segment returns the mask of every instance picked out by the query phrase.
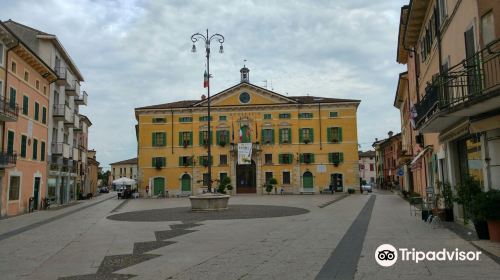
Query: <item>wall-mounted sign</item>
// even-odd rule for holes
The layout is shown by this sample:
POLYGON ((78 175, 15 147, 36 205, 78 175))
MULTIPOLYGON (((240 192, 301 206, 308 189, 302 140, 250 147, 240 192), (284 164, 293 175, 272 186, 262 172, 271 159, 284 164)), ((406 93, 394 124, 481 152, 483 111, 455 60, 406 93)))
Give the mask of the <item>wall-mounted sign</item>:
POLYGON ((251 164, 252 147, 252 143, 238 143, 238 164, 240 165, 247 164, 251 164))

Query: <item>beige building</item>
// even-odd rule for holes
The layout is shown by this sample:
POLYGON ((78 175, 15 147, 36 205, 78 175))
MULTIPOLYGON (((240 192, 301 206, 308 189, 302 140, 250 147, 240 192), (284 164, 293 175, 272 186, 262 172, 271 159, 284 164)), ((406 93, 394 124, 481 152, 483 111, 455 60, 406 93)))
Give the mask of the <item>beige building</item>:
POLYGON ((83 183, 85 193, 91 193, 95 195, 97 193, 97 189, 99 185, 98 178, 99 167, 100 163, 96 160, 96 151, 94 150, 88 150, 87 157, 87 163, 86 167, 87 169, 86 174, 87 174, 83 183))
POLYGON ((137 180, 138 178, 137 158, 131 158, 133 159, 129 159, 109 164, 111 165, 111 171, 109 181, 109 185, 114 180, 124 177, 137 180))
POLYGON ((359 154, 359 168, 360 182, 362 183, 371 184, 375 184, 376 175, 375 160, 375 151, 366 151, 364 152, 360 151, 359 154))

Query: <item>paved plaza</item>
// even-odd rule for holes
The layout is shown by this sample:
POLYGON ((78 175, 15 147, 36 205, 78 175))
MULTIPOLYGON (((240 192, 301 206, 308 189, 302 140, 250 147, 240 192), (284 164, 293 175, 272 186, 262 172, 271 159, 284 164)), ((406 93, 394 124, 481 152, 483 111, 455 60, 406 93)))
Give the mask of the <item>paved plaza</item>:
POLYGON ((273 279, 498 279, 500 265, 483 253, 478 261, 424 261, 419 263, 398 261, 395 265, 386 268, 377 264, 374 257, 375 250, 380 244, 389 243, 398 248, 414 248, 425 251, 442 249, 476 251, 475 246, 444 227, 434 227, 410 215, 408 203, 398 196, 388 192, 377 192, 367 195, 243 195, 230 197, 230 210, 218 213, 190 213, 188 198, 118 200, 113 192, 63 209, 37 212, 0 221, 0 279, 273 279))

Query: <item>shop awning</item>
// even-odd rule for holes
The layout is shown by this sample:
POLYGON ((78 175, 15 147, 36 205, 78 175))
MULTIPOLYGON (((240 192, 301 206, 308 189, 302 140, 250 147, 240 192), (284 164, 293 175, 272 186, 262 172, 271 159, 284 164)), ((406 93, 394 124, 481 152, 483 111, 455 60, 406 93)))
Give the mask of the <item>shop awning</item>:
POLYGON ((413 159, 410 164, 410 166, 415 164, 427 151, 431 149, 431 147, 427 147, 425 148, 416 155, 413 159))
POLYGON ((492 130, 500 128, 500 115, 498 115, 492 117, 476 121, 471 122, 470 127, 470 132, 473 133, 477 133, 485 131, 492 130))

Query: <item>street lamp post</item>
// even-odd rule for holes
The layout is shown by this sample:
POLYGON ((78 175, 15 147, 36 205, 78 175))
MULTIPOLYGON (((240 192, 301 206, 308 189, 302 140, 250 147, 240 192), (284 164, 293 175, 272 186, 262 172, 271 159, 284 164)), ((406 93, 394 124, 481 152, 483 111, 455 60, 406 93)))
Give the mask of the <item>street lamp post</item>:
POLYGON ((208 115, 208 160, 207 158, 208 164, 208 192, 211 192, 212 180, 211 167, 212 163, 211 156, 211 142, 210 144, 211 136, 211 122, 210 99, 210 77, 211 77, 209 69, 210 49, 210 44, 213 39, 220 43, 219 53, 223 53, 223 47, 222 45, 224 41, 224 37, 220 34, 217 33, 209 36, 207 28, 206 32, 206 36, 200 33, 196 33, 191 36, 191 40, 193 44, 191 52, 196 52, 196 47, 195 43, 198 41, 205 42, 206 57, 207 63, 207 77, 208 81, 207 90, 208 115))

